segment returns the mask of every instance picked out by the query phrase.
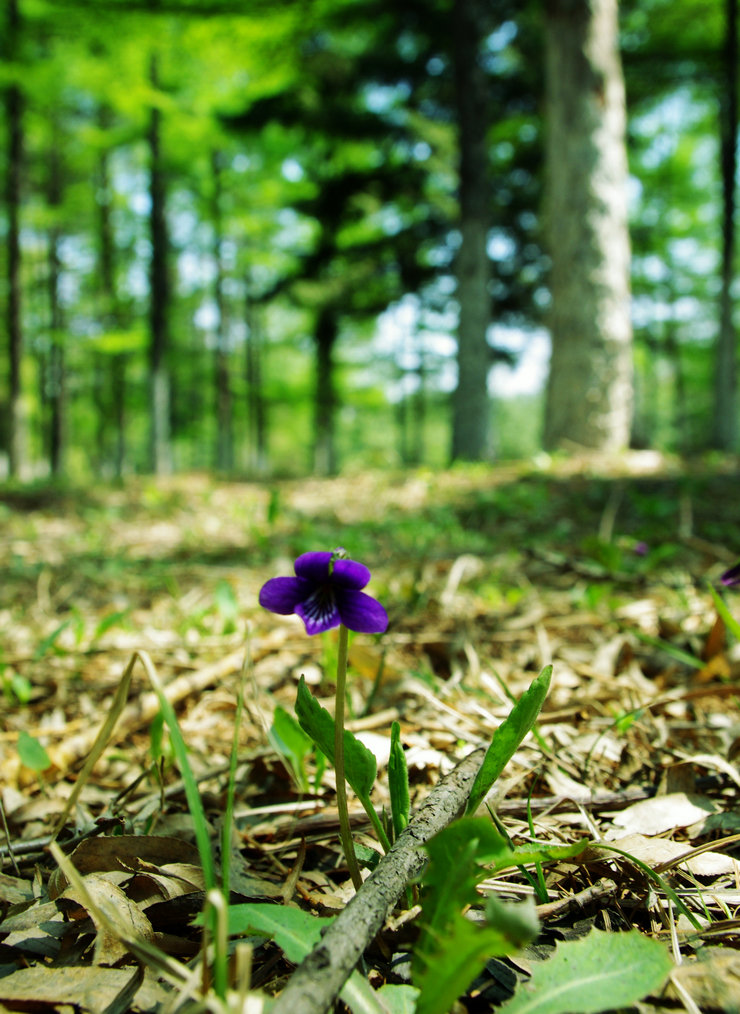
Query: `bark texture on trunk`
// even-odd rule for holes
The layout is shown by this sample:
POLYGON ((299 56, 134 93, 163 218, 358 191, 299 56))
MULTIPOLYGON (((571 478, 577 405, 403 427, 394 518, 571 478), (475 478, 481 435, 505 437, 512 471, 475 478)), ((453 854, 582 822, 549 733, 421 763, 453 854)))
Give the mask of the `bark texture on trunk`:
POLYGON ((632 412, 632 334, 629 287, 630 257, 627 212, 624 81, 618 49, 617 0, 548 0, 546 42, 546 228, 551 263, 551 315, 552 358, 547 389, 544 438, 546 446, 611 450, 625 448, 629 442, 632 412))
MULTIPOLYGON (((50 345, 45 393, 49 408, 49 462, 52 475, 56 477, 64 472, 64 450, 65 442, 66 400, 64 323, 60 292, 61 270, 62 266, 60 253, 61 235, 58 225, 52 222, 48 237, 48 284, 50 345)), ((62 141, 54 124, 51 144, 47 198, 50 209, 58 212, 62 199, 62 170, 60 154, 62 141)))
MULTIPOLYGON (((101 369, 101 393, 98 405, 99 415, 98 426, 99 464, 104 468, 107 463, 106 434, 109 422, 113 428, 113 443, 111 469, 114 476, 120 478, 124 472, 127 452, 126 441, 126 380, 128 356, 124 351, 103 356, 108 369, 101 369), (106 415, 107 403, 102 391, 106 384, 110 390, 110 419, 106 415)), ((98 258, 101 294, 103 301, 103 316, 107 326, 116 329, 124 327, 124 319, 117 293, 115 261, 116 250, 112 216, 112 191, 108 150, 102 149, 98 165, 98 258)), ((104 107, 99 110, 99 125, 102 130, 109 129, 113 123, 109 108, 104 107)))
POLYGON ((734 279, 736 183, 738 126, 738 49, 737 0, 726 0, 726 27, 724 61, 724 81, 720 89, 720 113, 721 167, 723 186, 722 251, 719 326, 715 366, 713 434, 713 445, 722 451, 733 451, 737 443, 737 341, 733 318, 732 284, 734 279))
POLYGON ((334 349, 338 335, 338 324, 335 309, 326 305, 319 312, 314 335, 316 350, 316 372, 314 434, 314 469, 317 475, 331 475, 336 472, 337 464, 335 433, 335 419, 336 397, 334 381, 334 349))
POLYGON ((490 189, 485 139, 487 123, 486 110, 486 81, 480 57, 484 5, 478 0, 455 0, 454 13, 455 89, 459 137, 459 206, 461 243, 456 261, 457 297, 459 308, 458 339, 458 381, 452 402, 452 459, 483 460, 489 453, 489 425, 490 411, 487 382, 490 359, 487 332, 491 319, 491 298, 488 290, 489 266, 487 251, 490 205, 490 189))
MULTIPOLYGON (((150 403, 151 421, 150 445, 151 467, 156 475, 167 475, 172 469, 170 437, 170 376, 168 360, 169 337, 168 332, 169 301, 168 252, 169 241, 166 214, 166 182, 161 149, 161 111, 155 107, 151 109, 149 130, 150 184, 150 228, 151 250, 150 275, 150 403)), ((158 87, 158 72, 156 56, 151 58, 150 79, 154 88, 158 87)))
MULTIPOLYGON (((9 375, 7 441, 9 471, 11 476, 23 478, 28 470, 27 424, 25 401, 22 382, 23 337, 21 311, 21 276, 20 219, 23 148, 23 96, 19 86, 12 82, 5 90, 5 107, 7 130, 7 162, 5 188, 5 200, 7 220, 6 244, 7 288, 6 322, 7 326, 9 375)), ((8 59, 13 59, 20 42, 20 19, 17 0, 8 0, 6 11, 6 53, 8 59)))
POLYGON ((248 462, 252 472, 259 475, 267 470, 267 418, 262 379, 262 344, 256 310, 249 295, 247 296, 245 318, 247 327, 246 354, 246 368, 249 451, 248 462))
POLYGON ((232 472, 234 463, 233 450, 232 405, 231 382, 228 343, 227 312, 224 288, 225 272, 222 252, 223 246, 223 229, 221 208, 222 196, 220 153, 213 151, 211 161, 213 190, 212 194, 211 211, 213 230, 213 256, 215 269, 214 286, 214 298, 217 310, 216 340, 214 356, 214 394, 216 422, 216 466, 219 471, 226 473, 232 472))

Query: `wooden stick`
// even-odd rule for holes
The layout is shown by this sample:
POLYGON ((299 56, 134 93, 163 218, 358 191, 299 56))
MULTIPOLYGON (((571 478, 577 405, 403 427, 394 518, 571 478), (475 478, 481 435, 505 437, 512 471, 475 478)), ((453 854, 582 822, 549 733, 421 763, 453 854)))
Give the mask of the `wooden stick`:
POLYGON ((271 1014, 323 1014, 334 1001, 366 948, 377 934, 409 882, 420 874, 428 858, 419 847, 454 820, 462 812, 485 753, 481 747, 470 754, 436 785, 387 855, 381 859, 376 869, 324 934, 321 942, 298 967, 271 1009, 271 1014))

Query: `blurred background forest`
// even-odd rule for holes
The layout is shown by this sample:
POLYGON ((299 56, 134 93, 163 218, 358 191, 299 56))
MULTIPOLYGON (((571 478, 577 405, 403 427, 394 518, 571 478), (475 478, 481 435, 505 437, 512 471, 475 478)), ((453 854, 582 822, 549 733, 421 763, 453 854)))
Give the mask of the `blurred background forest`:
POLYGON ((2 31, 1 242, 0 474, 25 480, 50 475, 81 481, 136 473, 211 469, 223 475, 287 475, 533 455, 539 449, 651 447, 683 454, 737 450, 734 236, 737 123, 737 0, 623 0, 610 0, 5 0, 2 31))

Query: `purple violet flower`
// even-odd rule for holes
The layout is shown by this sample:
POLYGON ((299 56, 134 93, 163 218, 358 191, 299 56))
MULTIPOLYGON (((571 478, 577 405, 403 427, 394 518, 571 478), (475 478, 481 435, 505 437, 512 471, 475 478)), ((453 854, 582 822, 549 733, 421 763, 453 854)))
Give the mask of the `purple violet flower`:
POLYGON ((371 575, 369 569, 360 563, 343 557, 343 550, 337 550, 333 553, 328 551, 310 552, 297 557, 294 566, 296 577, 279 577, 268 580, 260 590, 259 604, 272 612, 285 615, 295 613, 304 621, 307 634, 312 635, 331 629, 341 624, 353 631, 363 633, 380 633, 386 630, 389 619, 384 608, 378 601, 361 591, 369 582, 371 575))
POLYGON ((721 583, 726 587, 735 587, 740 585, 740 562, 735 565, 723 573, 720 579, 721 583))

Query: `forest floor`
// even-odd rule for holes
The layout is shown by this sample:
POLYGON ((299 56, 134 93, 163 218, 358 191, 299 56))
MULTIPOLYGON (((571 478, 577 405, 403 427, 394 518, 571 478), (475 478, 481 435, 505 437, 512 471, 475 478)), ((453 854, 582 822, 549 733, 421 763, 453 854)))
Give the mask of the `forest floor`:
MULTIPOLYGON (((192 921, 202 907, 204 883, 185 792, 147 668, 137 664, 117 722, 70 815, 64 810, 134 652, 145 651, 175 709, 215 842, 224 812, 240 681, 246 687, 239 736, 231 874, 232 898, 281 902, 321 915, 339 913, 353 892, 339 846, 331 771, 314 784, 314 757, 282 757, 268 736, 277 705, 293 714, 298 676, 331 709, 336 649, 334 633, 308 638, 298 618, 265 613, 256 601, 267 578, 292 574, 293 559, 304 551, 342 547, 373 571, 369 590, 389 611, 387 634, 355 637, 350 648, 349 726, 378 756, 377 807, 388 803, 387 762, 391 722, 400 721, 414 807, 473 748, 484 744, 545 664, 554 664, 552 688, 535 731, 514 755, 488 801, 513 842, 608 842, 635 858, 595 850, 582 860, 545 863, 541 883, 516 868, 486 880, 480 890, 508 900, 535 896, 541 929, 536 942, 503 960, 490 960, 461 999, 461 1010, 484 1011, 503 1003, 559 941, 579 940, 593 928, 612 932, 633 927, 666 944, 675 967, 667 985, 639 1003, 639 1010, 740 1010, 740 853, 734 837, 740 829, 740 653, 717 613, 709 588, 740 556, 740 469, 737 461, 689 466, 642 453, 615 461, 571 460, 541 468, 517 465, 258 483, 221 482, 197 476, 78 489, 0 488, 0 689, 4 718, 0 732, 0 1011, 160 1011, 191 1008, 174 1002, 165 967, 142 973, 121 941, 95 920, 96 907, 63 881, 48 848, 51 833, 64 815, 58 841, 99 901, 107 890, 127 903, 132 928, 186 968, 198 961, 202 934, 192 921), (694 925, 674 907, 676 895, 695 916, 694 925)), ((273 995, 284 986, 294 967, 275 944, 252 934, 251 985, 273 995)), ((367 961, 371 983, 393 982, 392 953, 413 945, 413 927, 400 919, 367 961)), ((351 803, 358 842, 373 845, 363 810, 351 803)), ((740 616, 740 592, 727 591, 728 607, 740 616)))

